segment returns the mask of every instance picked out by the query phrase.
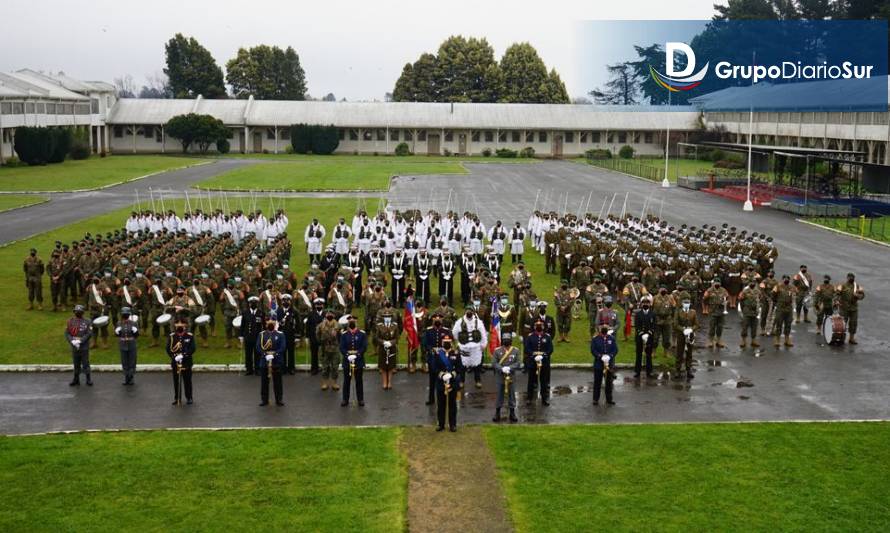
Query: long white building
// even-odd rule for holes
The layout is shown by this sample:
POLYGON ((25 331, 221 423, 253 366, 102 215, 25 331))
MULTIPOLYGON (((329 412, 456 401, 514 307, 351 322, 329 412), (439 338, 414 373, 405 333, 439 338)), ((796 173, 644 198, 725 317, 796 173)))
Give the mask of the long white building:
MULTIPOLYGON (((617 152, 623 145, 631 145, 639 155, 662 155, 666 130, 670 128, 673 143, 703 128, 720 127, 726 142, 747 142, 749 113, 723 109, 725 101, 703 97, 697 106, 659 107, 528 104, 362 103, 337 102, 182 99, 116 99, 111 84, 81 81, 62 75, 23 70, 0 75, 0 163, 12 155, 15 128, 23 126, 73 126, 90 128, 94 153, 176 153, 182 150, 177 140, 167 135, 164 126, 172 117, 190 112, 213 115, 232 129, 231 151, 243 153, 283 153, 290 143, 289 126, 299 123, 333 125, 339 129, 340 153, 391 154, 399 143, 405 142, 416 154, 479 154, 484 150, 533 148, 539 157, 577 156, 594 147, 617 152)), ((802 111, 798 112, 758 112, 754 114, 754 144, 787 145, 865 151, 869 162, 890 164, 890 119, 887 112, 840 112, 802 111)))

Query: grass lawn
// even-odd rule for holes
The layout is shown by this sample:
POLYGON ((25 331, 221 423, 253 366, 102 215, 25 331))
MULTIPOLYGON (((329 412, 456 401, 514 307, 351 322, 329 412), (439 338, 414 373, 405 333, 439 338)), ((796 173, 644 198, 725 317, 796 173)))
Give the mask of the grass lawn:
POLYGON ((4 194, 0 194, 0 212, 42 203, 48 200, 46 197, 35 195, 24 195, 4 194))
MULTIPOLYGON (((27 301, 21 265, 31 247, 36 248, 46 263, 55 241, 69 242, 82 237, 86 232, 103 233, 122 226, 131 209, 125 208, 106 214, 88 219, 0 248, 0 320, 6 326, 0 329, 0 364, 70 363, 70 353, 63 336, 64 322, 70 315, 68 311, 53 313, 51 309, 49 280, 44 276, 44 311, 25 311, 27 301)), ((290 233, 294 241, 292 267, 300 276, 309 265, 302 239, 303 230, 315 215, 328 228, 332 228, 340 216, 350 219, 356 208, 356 200, 348 198, 326 199, 289 198, 276 200, 276 209, 280 203, 290 218, 290 233)), ((583 316, 574 322, 569 344, 557 343, 553 361, 557 363, 588 363, 592 361, 589 351, 588 318, 583 316)), ((545 273, 544 257, 536 252, 529 251, 524 258, 531 275, 538 298, 550 302, 549 312, 553 315, 553 293, 559 282, 558 275, 545 273)), ((235 363, 243 360, 239 347, 224 349, 224 333, 220 326, 217 337, 210 337, 210 348, 198 348, 195 360, 200 363, 235 363)), ((139 340, 139 363, 160 363, 169 361, 162 348, 149 348, 150 336, 146 335, 139 340)), ((119 364, 118 352, 112 341, 111 348, 91 351, 92 364, 119 364)), ((619 334, 619 362, 633 362, 632 342, 623 343, 619 334)), ((502 268, 502 286, 507 289, 507 279, 512 266, 508 262, 502 268)), ((303 347, 297 352, 298 363, 308 362, 308 347, 303 347)), ((166 207, 182 212, 184 201, 168 202, 166 207)), ((404 335, 399 353, 399 362, 407 362, 404 335)), ((237 197, 229 196, 229 207, 235 210, 241 203, 237 197)), ((257 207, 269 211, 268 199, 259 199, 257 207)), ((369 199, 367 207, 372 216, 377 206, 369 199)), ((432 291, 437 305, 437 281, 433 280, 432 291)), ((655 363, 667 362, 666 358, 658 356, 655 363)), ((455 296, 459 301, 459 281, 455 289, 455 296)))
POLYGON ((494 455, 517 531, 678 531, 683 530, 706 531, 887 531, 890 526, 890 461, 890 423, 828 423, 796 424, 765 423, 759 424, 580 426, 556 427, 489 427, 483 428, 494 455))
POLYGON ((439 174, 466 174, 466 169, 458 162, 403 162, 393 158, 372 160, 357 160, 329 157, 296 162, 276 162, 250 165, 232 170, 200 182, 197 186, 201 188, 235 190, 304 191, 323 190, 334 190, 338 191, 361 190, 385 191, 389 189, 391 176, 396 175, 439 174))
POLYGON ((405 526, 407 473, 397 446, 400 430, 396 428, 334 429, 92 433, 20 437, 0 437, 0 483, 4 493, 0 503, 0 531, 105 531, 131 527, 143 531, 242 531, 259 529, 277 531, 401 531, 405 526))
POLYGON ((156 155, 119 155, 102 158, 95 157, 85 160, 68 160, 62 163, 42 166, 28 166, 12 168, 0 167, 0 191, 65 191, 85 189, 93 189, 136 178, 152 173, 179 168, 200 163, 201 159, 156 155))
POLYGON ((856 237, 865 237, 883 242, 890 243, 890 218, 889 216, 870 218, 846 217, 810 218, 806 220, 825 227, 835 229, 856 237))
POLYGON ((247 154, 236 153, 222 154, 212 153, 200 157, 212 158, 241 159, 280 160, 293 162, 320 161, 335 159, 351 161, 373 162, 386 161, 436 163, 445 162, 498 163, 539 163, 542 159, 530 158, 501 158, 493 156, 487 157, 480 155, 463 156, 455 155, 449 156, 420 154, 404 156, 396 156, 392 154, 383 154, 375 156, 371 154, 344 154, 346 153, 328 155, 296 154, 288 154, 284 153, 272 154, 251 153, 247 154))

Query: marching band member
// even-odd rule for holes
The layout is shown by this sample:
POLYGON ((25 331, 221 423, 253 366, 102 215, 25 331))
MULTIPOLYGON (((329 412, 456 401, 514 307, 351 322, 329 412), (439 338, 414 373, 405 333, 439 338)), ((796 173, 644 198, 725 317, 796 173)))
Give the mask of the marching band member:
POLYGON ((653 378, 652 355, 654 347, 656 324, 657 320, 655 314, 651 309, 651 300, 649 296, 645 296, 640 302, 641 308, 637 310, 634 318, 635 332, 636 355, 635 364, 635 378, 639 379, 642 368, 642 357, 644 350, 646 358, 645 365, 647 378, 653 378))
POLYGON ((139 334, 139 329, 136 323, 131 320, 131 310, 128 306, 121 309, 121 319, 114 331, 119 341, 119 345, 121 364, 125 379, 123 385, 133 385, 137 359, 137 344, 136 340, 139 334))
POLYGON ((455 432, 457 423, 457 396, 463 385, 464 368, 462 362, 462 357, 453 349, 452 338, 446 335, 442 340, 442 347, 434 350, 435 355, 432 359, 430 374, 436 376, 437 422, 437 432, 445 429, 446 416, 450 432, 455 432))
POLYGON ((522 229, 521 224, 518 220, 510 233, 511 264, 522 263, 524 251, 524 240, 526 236, 526 232, 522 229))
POLYGON ((92 386, 90 361, 89 356, 89 341, 92 334, 92 325, 90 320, 83 318, 85 309, 83 305, 77 304, 74 308, 74 316, 67 321, 65 336, 66 340, 71 346, 74 375, 73 380, 68 384, 71 386, 77 386, 81 383, 79 377, 82 370, 85 375, 87 385, 92 386))
POLYGON ((677 310, 674 320, 674 329, 676 342, 675 363, 675 374, 674 379, 681 379, 681 368, 685 365, 686 377, 687 381, 691 380, 694 376, 692 372, 692 351, 695 339, 695 335, 699 328, 699 324, 696 311, 691 306, 691 299, 688 297, 684 297, 681 302, 681 308, 677 310))
POLYGON ((855 275, 852 273, 848 273, 846 283, 838 286, 837 291, 840 302, 840 314, 846 321, 849 334, 848 343, 854 345, 858 344, 855 338, 858 322, 858 303, 866 297, 863 288, 855 280, 855 275))
POLYGON ((533 330, 526 338, 524 344, 524 350, 526 369, 528 376, 527 397, 526 404, 530 405, 535 401, 536 393, 535 388, 539 385, 542 405, 549 406, 551 358, 553 351, 552 336, 546 332, 544 320, 536 320, 533 330))
POLYGON ((269 382, 272 378, 276 406, 284 406, 283 397, 282 374, 285 362, 286 340, 283 333, 276 330, 277 323, 274 317, 270 316, 266 319, 265 330, 259 333, 254 347, 259 363, 259 371, 261 378, 261 401, 260 406, 266 406, 269 402, 269 382))
POLYGON ((194 339, 191 333, 187 331, 187 321, 180 318, 175 325, 175 330, 169 335, 166 350, 171 362, 171 367, 174 386, 174 398, 173 405, 181 404, 183 392, 188 404, 193 404, 192 387, 192 377, 193 355, 196 348, 194 339))
POLYGON ((462 361, 463 371, 472 370, 476 387, 481 389, 481 367, 483 355, 483 347, 487 346, 488 341, 486 328, 482 320, 477 316, 475 311, 472 307, 468 307, 464 316, 455 323, 452 330, 452 336, 457 339, 462 361))
POLYGON ((594 364, 594 377, 593 404, 598 406, 603 381, 605 381, 605 394, 607 405, 614 405, 613 394, 613 384, 615 364, 615 358, 618 352, 618 345, 614 335, 609 333, 609 328, 606 326, 601 326, 597 335, 592 339, 590 348, 594 364))
POLYGON ((246 375, 254 375, 255 372, 259 372, 259 362, 255 347, 258 338, 265 322, 265 317, 262 311, 258 308, 259 298, 251 295, 248 299, 248 307, 242 312, 239 339, 244 350, 245 364, 245 369, 246 375))
POLYGON ((344 375, 342 399, 341 406, 347 406, 350 398, 351 381, 355 380, 356 396, 359 407, 364 406, 363 393, 363 371, 365 364, 364 356, 368 346, 368 341, 366 333, 358 327, 356 317, 349 315, 347 323, 347 329, 340 335, 340 350, 344 375))

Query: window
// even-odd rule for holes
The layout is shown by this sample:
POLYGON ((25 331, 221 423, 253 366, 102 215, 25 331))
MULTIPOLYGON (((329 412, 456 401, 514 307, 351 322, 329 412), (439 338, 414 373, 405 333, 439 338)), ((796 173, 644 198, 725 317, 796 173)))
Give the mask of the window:
POLYGON ((12 113, 15 114, 22 114, 23 112, 24 106, 23 108, 23 103, 19 102, 13 102, 12 107, 12 113))
POLYGON ((574 132, 569 131, 571 132, 565 132, 565 141, 569 143, 573 143, 574 141, 574 132))
POLYGON ((123 127, 121 126, 114 126, 113 131, 114 129, 114 137, 117 138, 122 138, 123 136, 123 127))
POLYGON ((340 128, 338 131, 339 140, 343 141, 344 140, 345 140, 346 133, 345 129, 340 128))
POLYGON ((75 107, 75 114, 80 115, 86 115, 90 114, 90 108, 89 104, 77 104, 75 107))
POLYGON ((426 141, 427 139, 427 131, 425 130, 421 130, 419 131, 418 132, 418 141, 426 141))
POLYGON ((37 103, 35 112, 38 114, 45 114, 46 108, 46 104, 42 103, 37 103))
POLYGON ((846 112, 842 113, 842 123, 845 124, 853 124, 854 122, 854 113, 850 112, 846 112))
POLYGON ((93 97, 90 101, 91 113, 94 114, 98 114, 99 112, 99 100, 93 97))
POLYGON ((534 141, 534 132, 530 131, 527 131, 525 135, 525 142, 529 143, 533 143, 534 141))
POLYGON ((11 114, 12 108, 12 104, 9 102, 3 102, 1 103, 0 104, 0 114, 11 114))
POLYGON ((538 135, 539 142, 543 143, 547 141, 548 137, 547 132, 541 131, 538 135))
POLYGON ((520 132, 516 130, 512 130, 514 131, 511 131, 511 142, 516 143, 520 142, 520 132))
POLYGON ((789 118, 789 122, 792 123, 797 123, 801 122, 801 113, 799 112, 791 112, 789 118))
POLYGON ((886 125, 888 122, 888 112, 875 112, 873 116, 873 123, 880 125, 886 125))
POLYGON ((386 133, 385 129, 377 129, 376 132, 376 140, 379 141, 385 141, 386 139, 386 133))
POLYGON ((270 128, 266 128, 266 138, 269 140, 274 140, 275 136, 274 129, 270 128))
POLYGON ((644 135, 644 143, 647 144, 653 144, 653 133, 651 132, 645 132, 644 135))
POLYGON ((33 102, 26 102, 25 107, 25 112, 31 114, 35 113, 35 106, 33 102))
POLYGON ((865 124, 867 125, 872 123, 872 119, 873 113, 869 112, 858 112, 856 120, 858 124, 865 124))
POLYGON ((582 131, 579 136, 579 142, 583 144, 589 143, 588 142, 588 132, 584 132, 582 131))
POLYGON ((46 114, 56 114, 56 104, 54 103, 47 103, 46 106, 46 114))
POLYGON ((592 132, 591 133, 591 143, 599 143, 600 141, 600 132, 596 131, 592 132))
POLYGON ((413 131, 409 129, 405 129, 403 133, 403 137, 404 141, 413 141, 413 131))
POLYGON ((446 130, 445 133, 444 137, 444 141, 448 142, 452 142, 453 140, 453 131, 449 130, 446 130))
POLYGON ((149 125, 145 125, 144 127, 143 125, 143 134, 145 138, 150 139, 154 137, 154 127, 149 125))
POLYGON ((619 133, 618 134, 618 143, 623 144, 627 143, 627 133, 625 132, 621 132, 619 133))
POLYGON ((786 112, 780 112, 779 115, 779 122, 782 123, 789 123, 790 121, 790 113, 786 112))
POLYGON ((505 131, 502 131, 498 132, 498 142, 507 142, 507 132, 505 131))
MULTIPOLYGON (((290 140, 290 128, 285 128, 281 130, 280 130, 279 134, 281 139, 284 140, 290 140)), ((343 140, 344 130, 340 129, 342 130, 339 130, 340 140, 343 140)))
POLYGON ((476 143, 480 142, 480 132, 478 131, 473 131, 471 135, 471 138, 472 142, 476 142, 476 143))
POLYGON ((155 134, 155 141, 158 143, 164 142, 163 141, 162 131, 161 128, 154 128, 155 134))
POLYGON ((372 141, 373 139, 373 135, 372 130, 365 129, 367 130, 362 130, 362 139, 365 141, 372 141))
POLYGON ((484 136, 485 142, 493 142, 494 140, 494 132, 489 130, 490 131, 485 131, 484 136))
POLYGON ((349 140, 352 141, 358 141, 358 130, 356 129, 350 129, 349 132, 349 140))
POLYGON ((399 141, 399 130, 397 129, 391 129, 390 132, 390 140, 393 141, 399 141))
POLYGON ((73 110, 74 106, 75 105, 68 103, 64 104, 60 104, 62 107, 62 112, 58 114, 64 114, 68 115, 73 114, 73 110))

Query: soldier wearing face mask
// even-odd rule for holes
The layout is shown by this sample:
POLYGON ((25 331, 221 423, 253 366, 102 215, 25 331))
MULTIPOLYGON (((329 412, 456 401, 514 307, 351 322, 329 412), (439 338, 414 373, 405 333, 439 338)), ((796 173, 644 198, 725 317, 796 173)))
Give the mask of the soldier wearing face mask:
POLYGON ((682 379, 681 371, 685 368, 687 382, 695 377, 692 372, 692 351, 695 341, 695 336, 700 326, 698 320, 697 313, 691 306, 691 300, 688 298, 684 298, 681 304, 681 308, 677 310, 674 318, 673 325, 676 341, 675 364, 675 372, 674 379, 682 379))
POLYGON ((666 356, 671 347, 671 333, 673 316, 677 308, 677 303, 673 296, 669 294, 666 285, 661 285, 657 293, 653 298, 652 307, 656 317, 655 332, 655 337, 653 349, 660 344, 663 348, 663 352, 666 356))
POLYGON ((761 298, 761 307, 760 326, 761 336, 772 335, 772 323, 767 323, 771 316, 774 320, 774 302, 773 298, 774 290, 778 284, 778 280, 775 279, 775 274, 773 270, 769 270, 766 275, 761 281, 759 285, 761 298))
POLYGON ((246 375, 253 375, 259 371, 259 366, 260 362, 256 350, 257 339, 265 324, 266 318, 263 312, 259 307, 259 298, 255 296, 248 297, 248 305, 242 314, 241 326, 240 331, 239 338, 244 350, 245 371, 246 375))
POLYGON ((796 290, 792 284, 789 276, 783 275, 782 282, 774 287, 773 291, 773 299, 775 306, 775 314, 773 334, 774 336, 774 346, 779 348, 780 342, 779 336, 783 333, 785 337, 784 344, 787 347, 792 347, 791 335, 791 327, 793 320, 793 315, 796 290))

